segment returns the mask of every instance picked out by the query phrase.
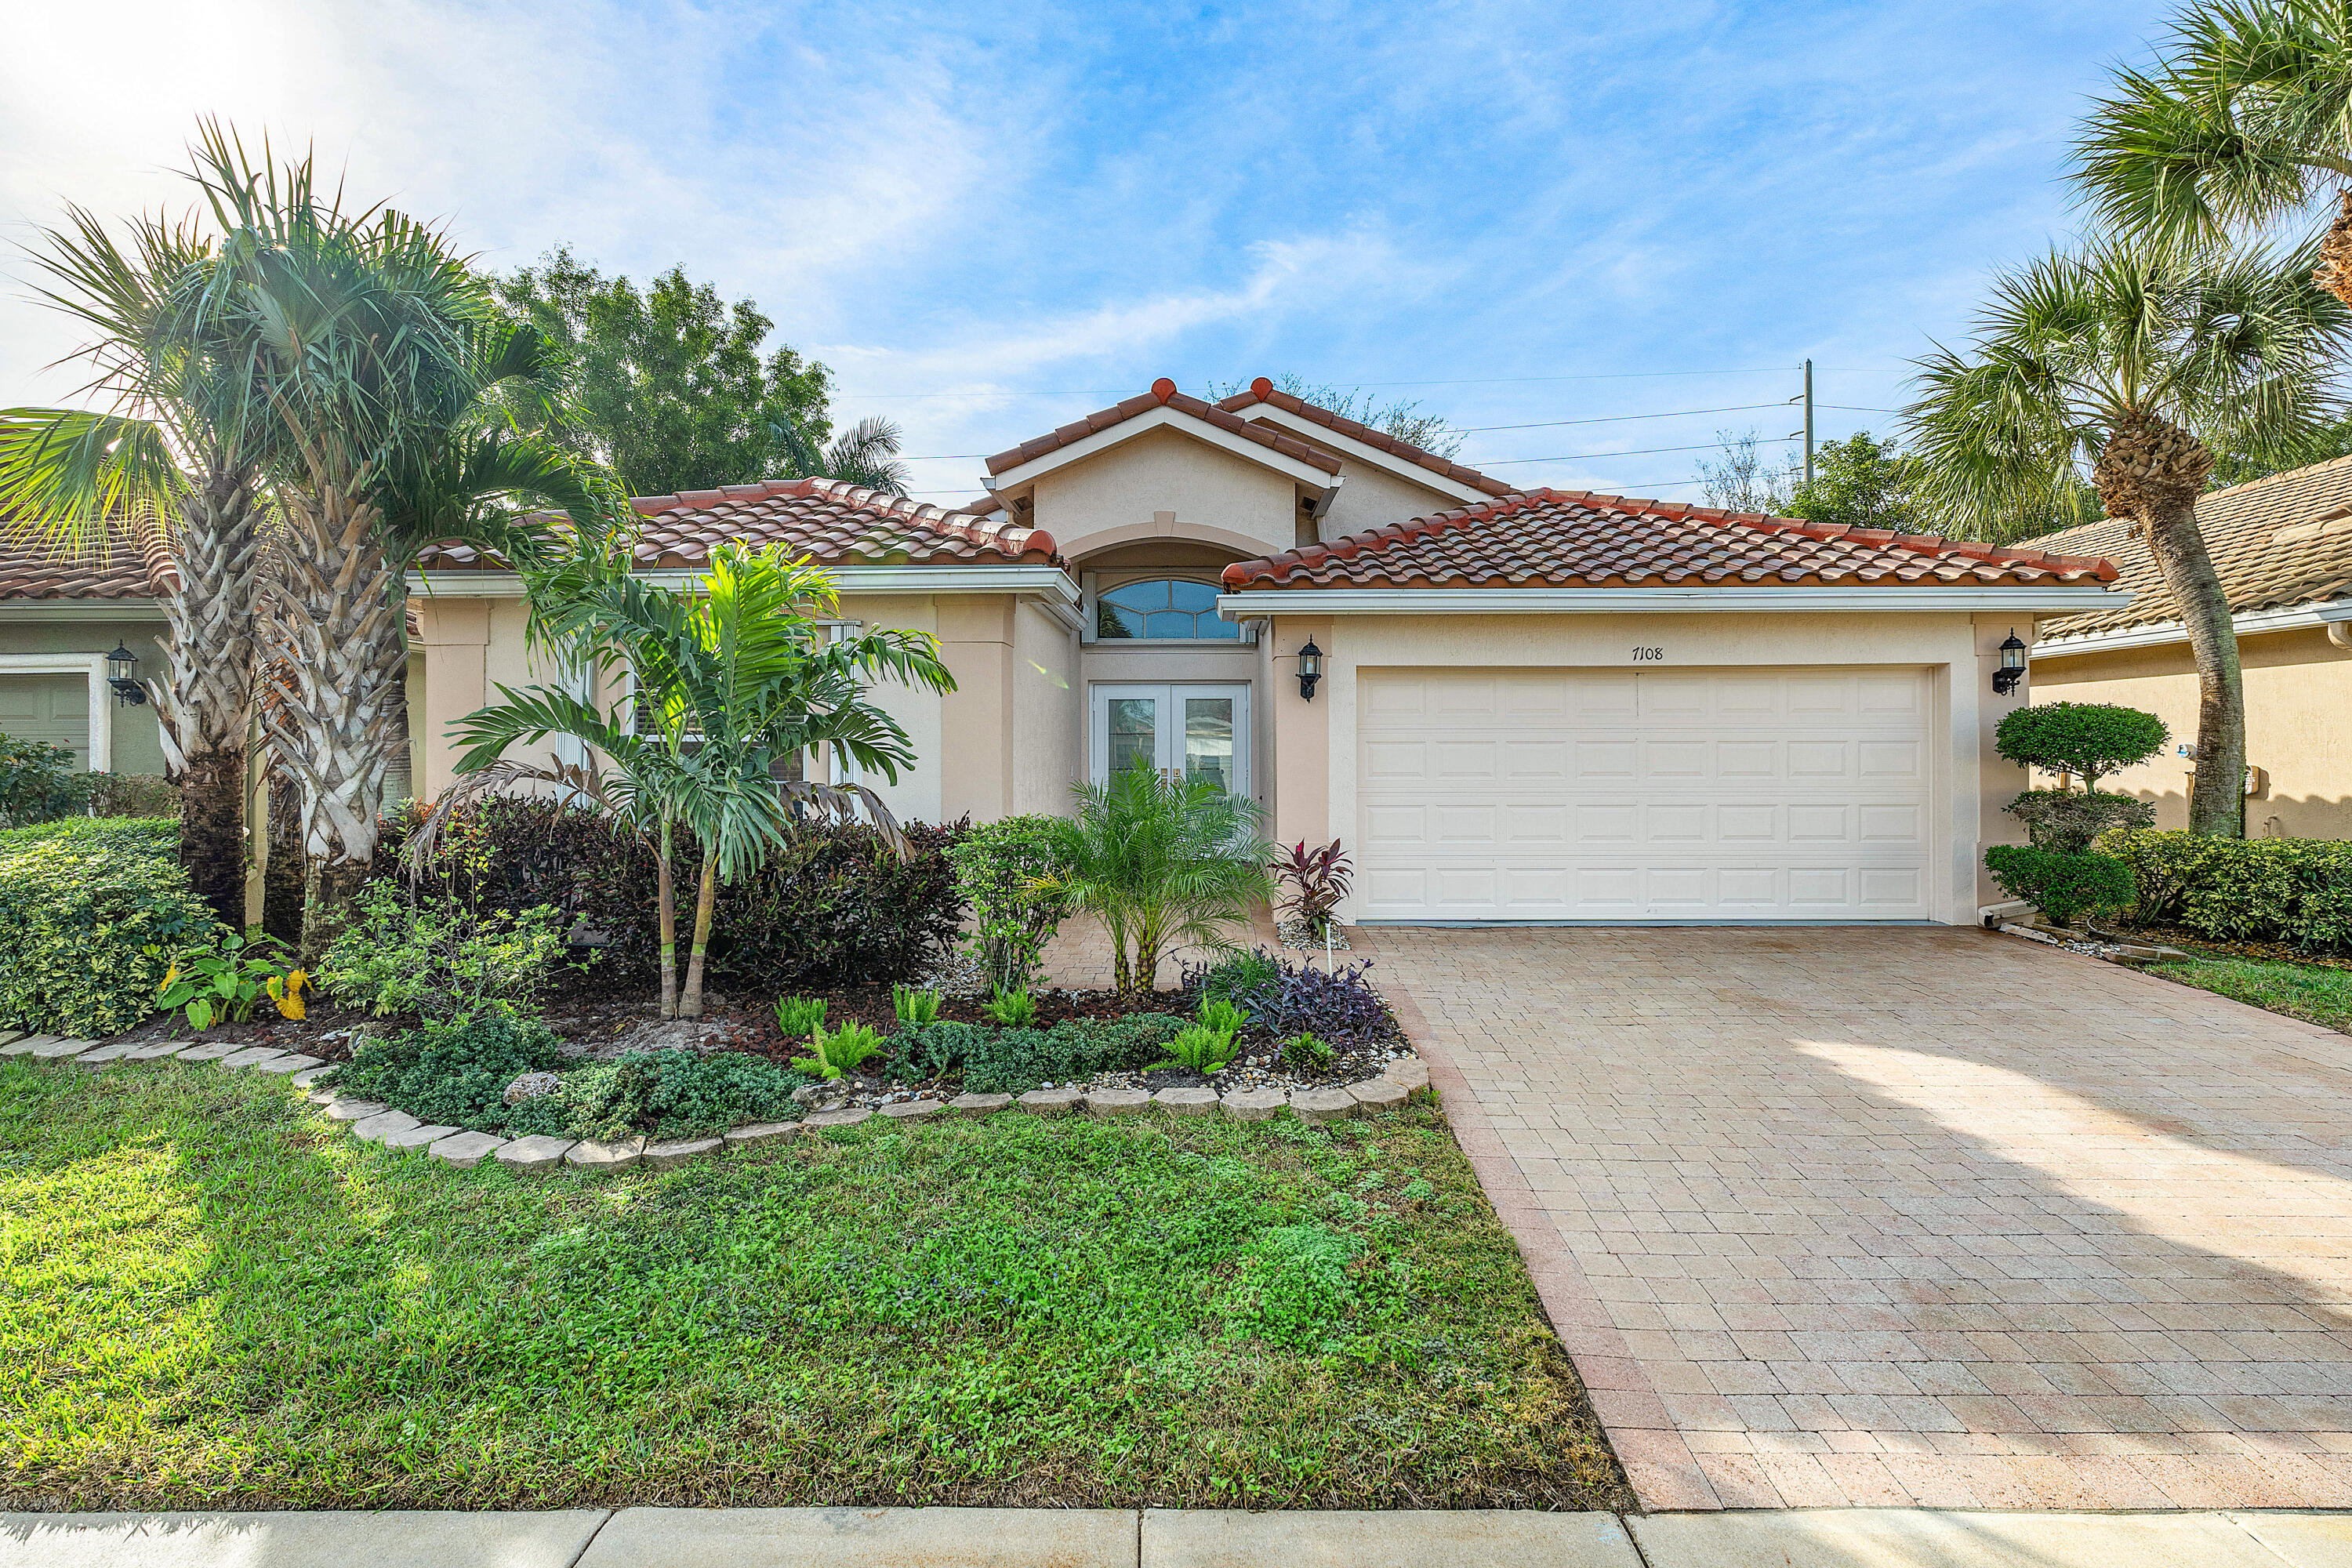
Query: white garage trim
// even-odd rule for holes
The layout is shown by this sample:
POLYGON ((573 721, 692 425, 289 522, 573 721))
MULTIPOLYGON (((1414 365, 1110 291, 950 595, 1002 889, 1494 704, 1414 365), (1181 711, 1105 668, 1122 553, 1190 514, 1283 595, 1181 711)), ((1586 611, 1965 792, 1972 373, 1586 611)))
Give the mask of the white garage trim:
POLYGON ((104 654, 26 654, 0 656, 0 676, 15 674, 85 674, 89 684, 89 742, 90 772, 111 772, 110 719, 105 703, 110 693, 104 654))

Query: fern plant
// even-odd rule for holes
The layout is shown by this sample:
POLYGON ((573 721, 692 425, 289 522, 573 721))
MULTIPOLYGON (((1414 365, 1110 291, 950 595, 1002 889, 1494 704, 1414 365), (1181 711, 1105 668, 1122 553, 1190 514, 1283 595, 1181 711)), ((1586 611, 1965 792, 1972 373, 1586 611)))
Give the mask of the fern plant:
POLYGON ((1329 1067, 1335 1057, 1334 1047, 1308 1030, 1286 1040, 1281 1047, 1284 1059, 1295 1068, 1319 1068, 1329 1067))
POLYGON ((808 1037, 823 1026, 828 1005, 824 999, 807 997, 779 997, 775 1005, 775 1015, 781 1031, 787 1039, 808 1037))
POLYGON ((921 988, 901 984, 893 984, 894 1008, 898 1023, 908 1025, 922 1025, 937 1022, 941 1004, 940 993, 935 988, 921 988))
POLYGON ((1174 1067, 1185 1068, 1206 1075, 1216 1073, 1231 1062, 1238 1048, 1234 1037, 1200 1025, 1193 1025, 1183 1030, 1168 1045, 1169 1059, 1155 1064, 1150 1070, 1174 1067))
POLYGON ((992 1021, 1004 1027, 1026 1027, 1034 1022, 1037 1011, 1036 1001, 1024 985, 1014 988, 998 987, 990 1000, 982 1005, 982 1011, 992 1021))
POLYGON ((812 1031, 814 1056, 793 1058, 791 1065, 798 1070, 829 1080, 836 1079, 884 1048, 884 1037, 869 1025, 850 1021, 829 1034, 820 1026, 812 1031))

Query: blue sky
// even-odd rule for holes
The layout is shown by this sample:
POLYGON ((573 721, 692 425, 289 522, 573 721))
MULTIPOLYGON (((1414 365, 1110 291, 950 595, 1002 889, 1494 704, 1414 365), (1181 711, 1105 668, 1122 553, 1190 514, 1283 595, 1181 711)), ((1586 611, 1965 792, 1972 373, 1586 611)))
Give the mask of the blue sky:
MULTIPOLYGON (((108 213, 185 202, 170 173, 199 112, 315 146, 359 194, 448 222, 462 246, 505 268, 565 242, 604 268, 642 278, 674 263, 760 305, 838 375, 837 417, 881 412, 904 426, 920 492, 945 502, 978 493, 977 459, 1170 375, 1186 389, 1283 373, 1419 402, 1473 433, 1462 456, 1513 480, 1696 500, 1695 462, 1719 430, 1794 431, 1784 400, 1812 357, 1824 437, 1889 425, 1900 401, 1909 358, 1960 333, 1988 274, 2072 231, 2063 166, 2070 126, 2113 62, 2143 58, 2168 7, 2156 4, 1191 5, 998 4, 984 6, 321 4, 222 1, 51 7, 15 19, 0 75, 0 237, 20 245, 70 198, 108 213)), ((12 258, 0 313, 0 404, 62 399, 76 378, 45 365, 74 344, 70 326, 23 299, 26 270, 12 258)))

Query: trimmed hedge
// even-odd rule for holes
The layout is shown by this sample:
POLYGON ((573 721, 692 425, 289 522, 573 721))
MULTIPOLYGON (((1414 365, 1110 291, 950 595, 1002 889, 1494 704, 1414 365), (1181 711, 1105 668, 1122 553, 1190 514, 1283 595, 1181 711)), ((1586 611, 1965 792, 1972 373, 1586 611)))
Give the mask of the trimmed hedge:
POLYGON ((171 819, 68 819, 0 833, 0 1026, 66 1036, 102 1036, 129 1028, 155 1011, 155 992, 176 950, 211 942, 219 930, 209 907, 191 890, 178 859, 178 824, 171 819))
POLYGON ((2132 876, 2120 860, 2096 853, 2069 853, 2013 845, 1998 845, 1988 849, 1985 859, 1993 878, 2011 897, 2031 902, 2052 921, 2067 927, 2084 912, 2127 908, 2135 895, 2132 876))
POLYGON ((2337 840, 2222 838, 2174 830, 2116 829, 2100 836, 2095 847, 2129 867, 2135 886, 2140 919, 2175 923, 2216 941, 2273 941, 2309 949, 2352 949, 2352 842, 2337 840))

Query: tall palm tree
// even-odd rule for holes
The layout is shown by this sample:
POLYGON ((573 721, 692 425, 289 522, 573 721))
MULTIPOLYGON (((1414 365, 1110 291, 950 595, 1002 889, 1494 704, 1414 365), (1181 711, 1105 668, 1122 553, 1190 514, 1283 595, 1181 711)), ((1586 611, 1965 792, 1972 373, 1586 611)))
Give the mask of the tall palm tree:
POLYGON ((800 477, 835 479, 895 495, 906 495, 910 477, 909 469, 897 458, 902 446, 902 434, 897 424, 879 416, 867 416, 850 427, 821 451, 798 425, 785 419, 773 427, 792 454, 800 477))
POLYGON ((181 858, 194 889, 228 926, 244 926, 246 776, 268 428, 237 342, 208 303, 219 251, 193 224, 144 216, 131 222, 121 244, 91 213, 71 207, 67 228, 44 231, 33 259, 47 279, 39 296, 95 333, 77 355, 96 370, 82 392, 107 400, 104 411, 19 407, 0 412, 0 517, 73 554, 108 548, 110 528, 160 529, 170 562, 160 596, 166 624, 164 673, 150 684, 169 771, 182 790, 181 858))
POLYGON ((864 811, 900 854, 906 847, 881 799, 866 787, 778 779, 779 764, 815 752, 893 782, 916 758, 906 731, 866 695, 869 681, 885 678, 945 693, 956 686, 929 634, 890 628, 836 637, 837 598, 830 581, 808 559, 722 544, 698 590, 680 593, 628 576, 625 543, 541 574, 536 586, 553 639, 578 647, 605 689, 635 681, 625 700, 601 705, 549 686, 499 689, 501 701, 462 721, 454 733, 468 748, 458 763, 471 787, 453 799, 527 781, 575 793, 652 839, 656 858, 663 1016, 698 1017, 718 886, 752 872, 811 816, 849 821, 864 811), (691 829, 702 846, 688 969, 679 986, 671 858, 678 827, 691 829), (611 778, 499 760, 508 748, 554 735, 576 737, 612 765, 611 778))
POLYGON ((2147 241, 2109 240, 2048 257, 1996 280, 1967 353, 1939 349, 1919 362, 1918 396, 1906 412, 1910 447, 1924 462, 1922 495, 1931 511, 1980 535, 2020 515, 2062 507, 2086 467, 2109 515, 2137 521, 2183 618, 2200 678, 2198 765, 2189 812, 2194 832, 2241 836, 2245 737, 2239 655, 2229 605, 2193 512, 2215 458, 2208 442, 2299 442, 2339 409, 2328 367, 2352 324, 2343 304, 2312 279, 2308 249, 2283 258, 2252 252, 2198 254, 2147 241))
POLYGON ((2127 237, 2196 245, 2255 235, 2275 223, 2309 213, 2333 193, 2341 212, 2319 249, 2319 282, 2352 304, 2352 7, 2338 0, 2207 0, 2178 15, 2154 70, 2118 69, 2111 91, 2095 105, 2076 139, 2074 179, 2100 220, 2127 237))

